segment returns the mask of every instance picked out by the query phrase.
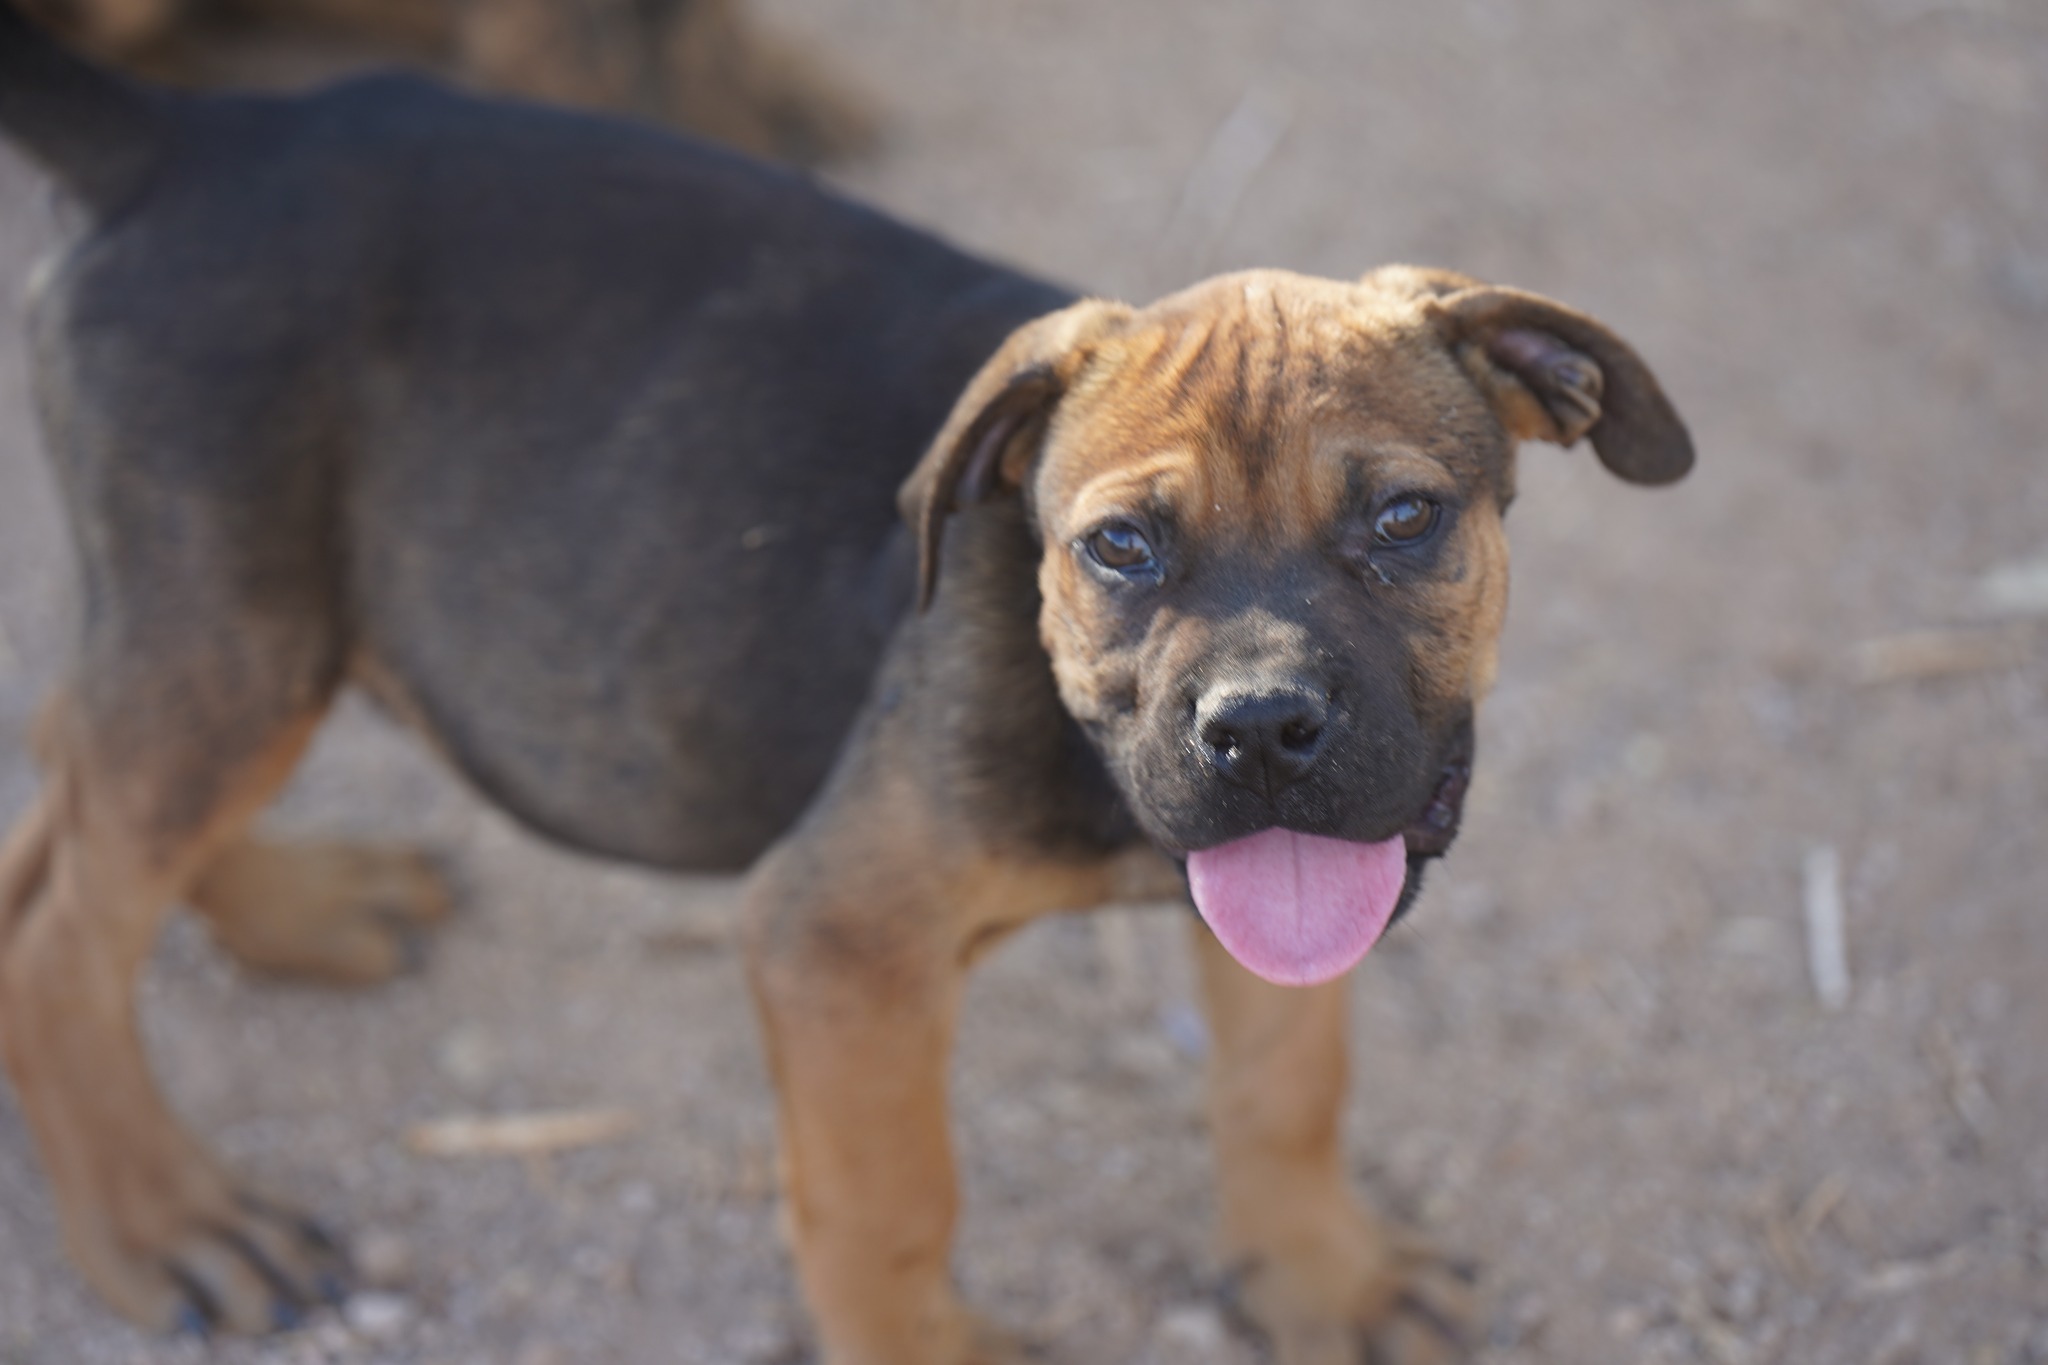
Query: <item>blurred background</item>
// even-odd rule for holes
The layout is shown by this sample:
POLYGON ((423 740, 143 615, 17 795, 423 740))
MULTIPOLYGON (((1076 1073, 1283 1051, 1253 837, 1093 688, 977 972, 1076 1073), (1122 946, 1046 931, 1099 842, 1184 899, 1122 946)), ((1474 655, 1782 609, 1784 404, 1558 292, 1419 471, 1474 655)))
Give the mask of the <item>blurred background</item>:
MULTIPOLYGON (((1699 470, 1668 492, 1622 487, 1584 453, 1528 448, 1512 529, 1515 601, 1463 837, 1410 919, 1357 973, 1349 1153, 1372 1196, 1486 1271, 1485 1361, 2036 1365, 2048 1360, 2048 22, 2039 0, 1544 1, 748 0, 721 8, 726 37, 618 85, 544 89, 436 28, 405 50, 477 81, 645 109, 825 165, 828 179, 971 247, 1091 289, 1142 300, 1210 271, 1260 264, 1344 276, 1393 259, 1443 265, 1553 295, 1608 320, 1647 355, 1695 430, 1699 470), (757 124, 662 102, 663 81, 692 62, 756 81, 727 93, 757 124), (1848 982, 1817 979, 1810 934, 1838 911, 1848 982)), ((467 900, 424 975, 361 997, 281 987, 239 976, 190 923, 174 923, 144 994, 151 1045, 172 1096, 235 1162, 348 1224, 386 1289, 297 1337, 220 1348, 222 1361, 533 1365, 800 1362, 808 1348, 775 1228, 770 1101, 728 927, 734 882, 649 877, 552 853, 477 803, 380 718, 348 707, 275 817, 283 828, 422 839, 448 854, 467 900), (418 1156, 405 1134, 435 1118, 566 1107, 630 1110, 641 1126, 613 1142, 527 1159, 418 1156)), ((976 978, 955 1074, 968 1197, 959 1273, 975 1301, 1034 1334, 1061 1365, 1258 1361, 1217 1310, 1198 1084, 1204 1045, 1174 913, 1137 909, 1038 925, 976 978)), ((24 733, 65 640, 69 565, 29 410, 18 303, 0 325, 0 812, 12 819, 34 788, 24 733)), ((135 1336, 96 1306, 68 1273, 19 1112, 0 1094, 0 1363, 46 1365, 209 1358, 135 1336)), ((179 28, 128 53, 211 77, 294 79, 395 42, 328 23, 287 59, 179 28)), ((41 186, 0 149, 0 278, 15 297, 51 236, 41 186)))

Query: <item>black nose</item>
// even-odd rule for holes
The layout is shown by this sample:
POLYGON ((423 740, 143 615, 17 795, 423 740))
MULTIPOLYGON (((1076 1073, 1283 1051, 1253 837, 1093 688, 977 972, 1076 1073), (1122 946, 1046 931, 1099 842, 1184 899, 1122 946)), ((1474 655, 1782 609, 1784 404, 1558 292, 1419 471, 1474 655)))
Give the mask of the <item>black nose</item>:
POLYGON ((1196 720, 1199 736, 1213 766, 1223 778, 1270 798, 1311 770, 1321 750, 1328 713, 1326 701, 1313 692, 1289 690, 1257 693, 1238 692, 1207 696, 1198 707, 1196 720))

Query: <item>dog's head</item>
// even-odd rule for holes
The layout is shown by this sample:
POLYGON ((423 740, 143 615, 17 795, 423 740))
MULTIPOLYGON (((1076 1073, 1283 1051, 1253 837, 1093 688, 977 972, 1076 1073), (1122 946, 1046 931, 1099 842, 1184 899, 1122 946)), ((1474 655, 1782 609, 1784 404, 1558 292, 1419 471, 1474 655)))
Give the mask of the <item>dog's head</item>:
POLYGON ((1186 858, 1196 903, 1228 947, 1251 969, 1274 980, 1309 983, 1350 968, 1413 895, 1421 863, 1449 847, 1471 768, 1473 708, 1492 683, 1508 583, 1503 514, 1512 496, 1516 441, 1591 442, 1609 470, 1636 483, 1679 479, 1693 462, 1687 432, 1643 361, 1602 324, 1545 299, 1440 272, 1394 267, 1349 284, 1263 270, 1213 279, 1142 310, 1093 299, 1017 330, 971 383, 902 496, 918 535, 924 600, 935 590, 941 537, 950 511, 996 497, 1021 496, 1042 546, 1040 631, 1063 702, 1094 743, 1144 831, 1167 852, 1186 858))

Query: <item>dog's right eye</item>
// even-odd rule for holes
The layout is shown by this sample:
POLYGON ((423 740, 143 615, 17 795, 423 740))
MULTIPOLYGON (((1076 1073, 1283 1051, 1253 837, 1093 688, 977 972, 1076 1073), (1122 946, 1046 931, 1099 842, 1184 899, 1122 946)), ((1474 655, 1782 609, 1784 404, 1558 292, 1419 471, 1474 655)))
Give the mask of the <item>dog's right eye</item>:
POLYGON ((1118 573, 1133 576, 1156 572, 1157 564, 1154 552, 1145 535, 1136 527, 1126 522, 1114 522, 1094 530, 1085 542, 1088 553, 1098 564, 1118 573))
POLYGON ((1374 534, 1377 544, 1394 547, 1415 545, 1426 539, 1438 524, 1441 508, 1435 501, 1421 496, 1407 496, 1395 500, 1382 509, 1374 521, 1374 534))

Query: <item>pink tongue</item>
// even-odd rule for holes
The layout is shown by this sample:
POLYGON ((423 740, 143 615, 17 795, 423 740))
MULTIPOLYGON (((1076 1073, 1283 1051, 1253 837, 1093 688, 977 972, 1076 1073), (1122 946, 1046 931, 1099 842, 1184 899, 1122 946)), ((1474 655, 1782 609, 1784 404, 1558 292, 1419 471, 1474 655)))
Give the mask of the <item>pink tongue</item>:
POLYGON ((1384 931, 1399 900, 1405 878, 1407 853, 1401 836, 1370 845, 1273 829, 1217 847, 1188 854, 1189 885, 1198 911, 1228 951, 1251 972, 1275 984, 1297 986, 1319 984, 1345 973, 1362 959, 1384 931))

